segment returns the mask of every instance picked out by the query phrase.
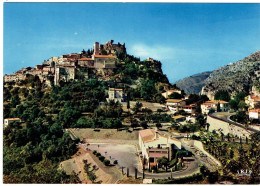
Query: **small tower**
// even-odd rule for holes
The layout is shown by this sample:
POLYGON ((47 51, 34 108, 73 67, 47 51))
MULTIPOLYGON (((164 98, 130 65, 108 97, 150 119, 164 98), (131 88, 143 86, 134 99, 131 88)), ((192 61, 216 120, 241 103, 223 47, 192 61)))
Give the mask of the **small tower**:
POLYGON ((99 55, 99 42, 95 42, 94 45, 94 55, 99 55))

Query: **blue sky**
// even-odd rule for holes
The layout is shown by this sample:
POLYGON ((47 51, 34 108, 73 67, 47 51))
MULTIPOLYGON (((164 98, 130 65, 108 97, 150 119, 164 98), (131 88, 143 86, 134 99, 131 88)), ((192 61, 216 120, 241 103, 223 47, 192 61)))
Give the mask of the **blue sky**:
POLYGON ((260 50, 260 4, 215 4, 148 3, 4 3, 4 74, 10 74, 24 67, 40 64, 46 59, 51 57, 74 52, 79 52, 83 49, 93 48, 93 43, 97 41, 104 43, 112 39, 116 42, 126 43, 128 53, 144 59, 148 57, 152 57, 161 61, 163 70, 172 83, 187 76, 206 71, 210 71, 227 64, 242 59, 250 54, 260 50))

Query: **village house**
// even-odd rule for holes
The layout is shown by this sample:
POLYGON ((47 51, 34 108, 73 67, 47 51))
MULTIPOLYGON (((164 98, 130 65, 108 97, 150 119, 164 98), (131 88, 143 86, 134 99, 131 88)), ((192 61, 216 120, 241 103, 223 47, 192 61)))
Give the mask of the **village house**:
POLYGON ((166 102, 166 106, 179 107, 184 106, 186 102, 184 101, 186 100, 180 99, 167 99, 166 102))
POLYGON ((260 102, 260 97, 252 95, 248 95, 250 96, 245 97, 245 102, 248 106, 249 104, 249 109, 252 109, 256 107, 254 106, 260 102))
POLYGON ((152 167, 157 165, 157 160, 165 156, 169 161, 174 157, 177 150, 182 148, 181 147, 181 143, 178 139, 172 138, 168 136, 167 137, 159 134, 159 133, 152 129, 147 129, 139 131, 139 140, 140 154, 141 158, 145 158, 147 160, 145 166, 145 167, 150 169, 152 167))
POLYGON ((251 95, 258 97, 260 97, 260 91, 256 88, 258 87, 254 86, 252 88, 251 95))
POLYGON ((251 109, 253 110, 249 110, 249 119, 253 119, 258 120, 260 121, 260 109, 251 109))
POLYGON ((217 106, 219 103, 221 112, 225 112, 228 111, 229 107, 228 109, 228 102, 221 100, 209 100, 211 101, 207 101, 201 104, 201 108, 202 114, 208 114, 211 108, 212 109, 215 111, 217 111, 217 106))
POLYGON ((175 92, 179 94, 181 94, 181 90, 176 89, 172 89, 170 90, 166 90, 166 92, 162 93, 162 96, 166 98, 166 99, 170 98, 168 97, 175 92))
POLYGON ((8 82, 17 81, 17 77, 16 74, 7 75, 7 73, 4 77, 4 82, 8 82))
POLYGON ((194 114, 196 109, 196 105, 192 104, 193 105, 188 105, 180 106, 180 109, 184 110, 185 112, 190 114, 194 114))
POLYGON ((20 124, 21 120, 20 118, 7 118, 5 119, 4 120, 4 127, 7 127, 10 123, 15 122, 19 122, 20 124))
POLYGON ((95 68, 94 65, 94 59, 90 58, 82 58, 78 59, 78 65, 81 67, 95 68))
POLYGON ((260 77, 260 70, 256 70, 258 71, 255 71, 255 75, 258 77, 260 77))
POLYGON ((166 102, 167 109, 171 111, 172 112, 178 112, 180 107, 184 106, 186 103, 186 101, 182 99, 167 99, 166 102))
POLYGON ((7 75, 4 75, 4 82, 15 82, 19 81, 24 80, 26 76, 21 72, 16 72, 16 73, 9 75, 5 74, 7 75))
POLYGON ((123 89, 119 88, 109 88, 108 94, 109 96, 109 98, 107 98, 107 102, 112 101, 112 100, 116 102, 117 102, 117 101, 121 103, 121 102, 125 102, 127 99, 124 93, 123 89))
POLYGON ((54 85, 57 85, 61 80, 65 82, 67 82, 75 79, 75 70, 76 70, 75 66, 67 65, 57 65, 55 68, 54 85))

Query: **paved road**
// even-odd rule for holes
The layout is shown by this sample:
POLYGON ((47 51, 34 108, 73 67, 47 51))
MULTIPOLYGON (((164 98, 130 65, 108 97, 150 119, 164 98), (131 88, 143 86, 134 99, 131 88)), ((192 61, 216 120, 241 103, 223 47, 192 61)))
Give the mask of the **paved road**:
MULTIPOLYGON (((190 157, 189 161, 184 161, 184 167, 182 170, 176 171, 173 172, 172 175, 173 178, 176 178, 188 176, 199 172, 199 165, 202 164, 198 159, 197 157, 190 157)), ((137 176, 139 177, 143 177, 143 173, 139 165, 139 170, 138 167, 138 163, 131 163, 131 166, 128 161, 124 161, 123 167, 130 167, 129 168, 129 175, 134 176, 135 176, 135 168, 137 168, 137 176)), ((145 173, 145 178, 165 179, 166 179, 172 176, 171 175, 170 171, 169 173, 145 173)), ((108 159, 109 159, 108 153, 109 154, 110 152, 111 155, 111 151, 107 149, 102 149, 102 147, 106 147, 107 146, 103 143, 101 144, 100 145, 98 151, 108 159), (107 150, 107 154, 103 153, 107 150)), ((93 147, 98 144, 93 144, 89 143, 91 144, 87 146, 86 144, 80 144, 81 147, 85 149, 88 148, 92 150, 93 150, 93 148, 96 150, 98 150, 93 147)), ((117 155, 120 155, 125 156, 121 158, 123 158, 126 156, 127 156, 124 151, 124 153, 118 152, 119 154, 117 155)), ((117 164, 119 165, 117 167, 121 170, 122 165, 117 164)), ((111 144, 107 144, 110 145, 112 152, 113 150, 113 148, 111 146, 111 144)), ((124 169, 124 173, 126 173, 127 169, 125 168, 124 169)), ((116 154, 112 155, 114 157, 115 155, 116 154)), ((130 150, 133 151, 133 149, 130 150)), ((123 162, 121 161, 120 161, 121 163, 123 162)), ((132 162, 134 161, 129 161, 132 162)))
MULTIPOLYGON (((184 168, 181 170, 172 172, 172 179, 173 178, 178 178, 192 175, 196 173, 199 173, 199 166, 201 163, 196 157, 192 157, 188 160, 190 161, 184 161, 184 168)), ((145 178, 165 179, 171 177, 171 173, 170 172, 168 173, 145 173, 145 178)), ((143 175, 143 173, 139 171, 138 171, 137 175, 139 176, 137 177, 142 177, 143 175)), ((132 176, 134 176, 133 174, 132 176)))
MULTIPOLYGON (((230 121, 230 116, 234 115, 236 113, 221 112, 215 112, 217 113, 212 113, 211 116, 212 116, 225 121, 231 124, 235 125, 239 127, 241 127, 245 129, 242 124, 237 123, 231 120, 230 121)), ((248 130, 254 132, 259 132, 259 130, 257 130, 251 127, 248 127, 248 130)))
POLYGON ((185 143, 182 139, 182 146, 187 150, 191 151, 197 159, 198 159, 200 163, 205 165, 205 166, 209 168, 209 170, 213 170, 212 171, 216 170, 218 166, 216 162, 209 157, 202 157, 201 158, 200 153, 202 153, 199 149, 195 148, 191 148, 189 145, 185 144, 185 143))

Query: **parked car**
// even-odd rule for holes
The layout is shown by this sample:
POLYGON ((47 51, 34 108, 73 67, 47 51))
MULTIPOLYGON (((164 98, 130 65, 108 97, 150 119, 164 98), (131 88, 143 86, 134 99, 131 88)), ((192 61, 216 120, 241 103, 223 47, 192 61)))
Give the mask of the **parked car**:
POLYGON ((207 157, 207 155, 202 153, 199 155, 202 157, 207 157))

